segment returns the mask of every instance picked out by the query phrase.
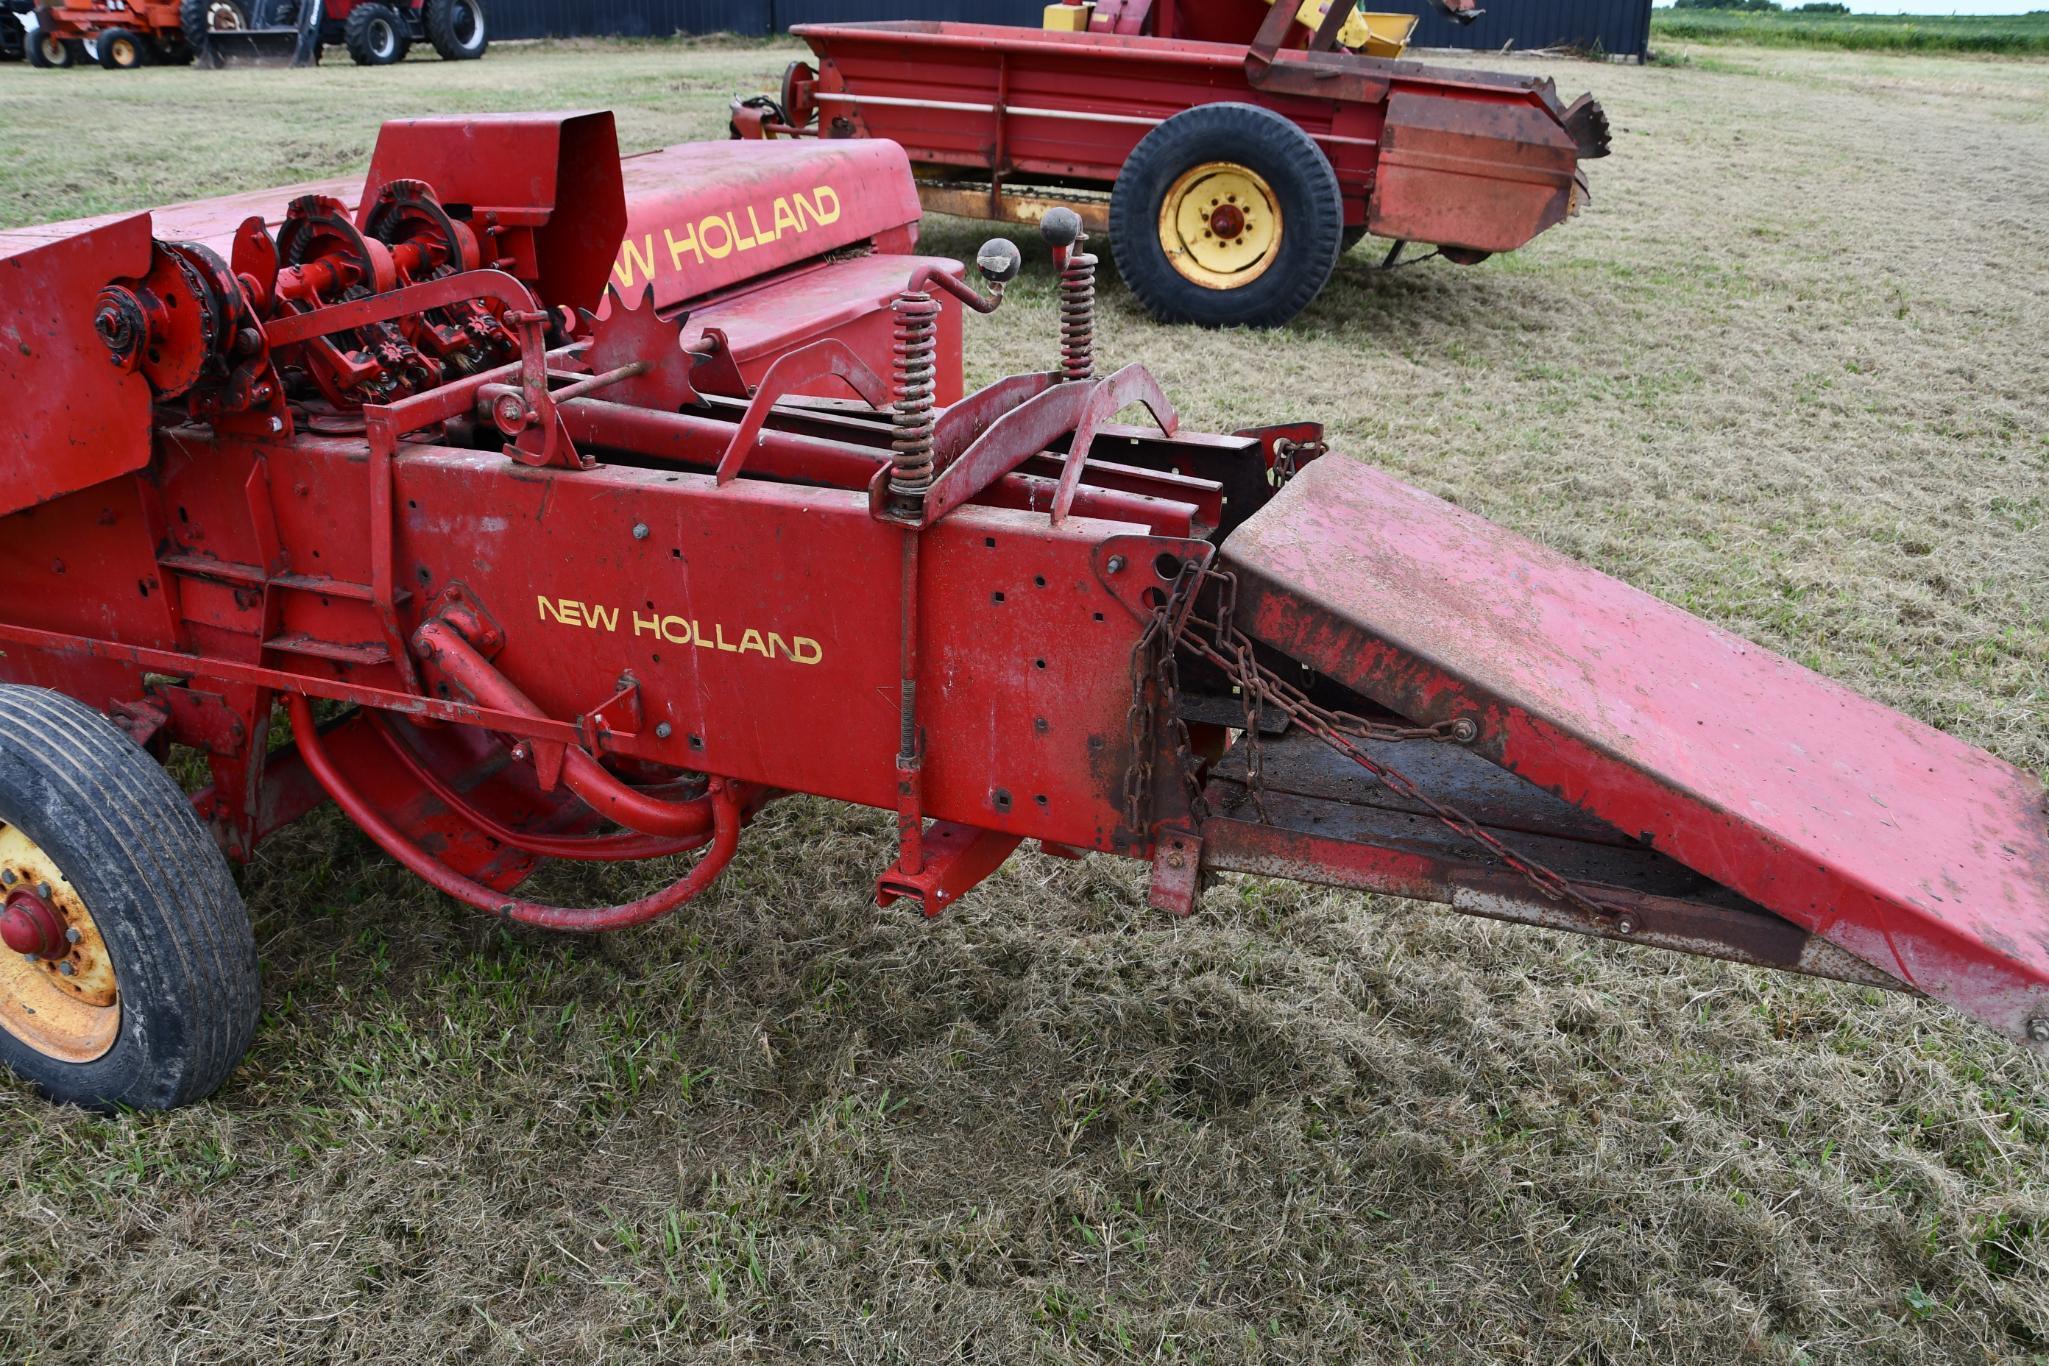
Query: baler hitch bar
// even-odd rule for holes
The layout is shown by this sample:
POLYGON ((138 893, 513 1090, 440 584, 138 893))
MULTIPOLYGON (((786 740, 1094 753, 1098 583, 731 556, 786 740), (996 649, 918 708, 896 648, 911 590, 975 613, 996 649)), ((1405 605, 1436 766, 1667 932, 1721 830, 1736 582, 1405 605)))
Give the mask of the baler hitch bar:
MULTIPOLYGON (((894 811, 897 846, 875 894, 938 914, 1029 840, 1063 858, 1101 851, 1150 861, 1152 903, 1185 915, 1216 871, 1261 873, 1443 902, 1477 914, 1929 994, 2037 1047, 2049 1027, 2049 823, 2032 777, 1328 449, 1316 423, 1193 434, 1142 366, 1097 374, 1093 257, 1071 212, 1045 216, 1060 284, 1058 363, 961 393, 961 316, 998 307, 1022 260, 1008 241, 982 249, 983 293, 951 261, 907 255, 917 209, 901 153, 879 142, 706 145, 620 161, 603 115, 390 124, 351 215, 342 188, 293 196, 273 230, 243 205, 165 210, 194 240, 156 240, 150 215, 0 236, 0 385, 30 397, 23 444, 1 457, 0 675, 81 698, 159 754, 173 741, 203 750, 214 781, 193 803, 233 857, 328 797, 395 859, 455 899, 527 925, 586 931, 630 928, 689 903, 731 864, 745 824, 776 797, 800 792, 894 811), (575 911, 511 894, 547 859, 621 860, 699 852, 663 890, 626 904, 575 911), (280 706, 294 743, 265 743, 280 706), (736 261, 743 218, 759 259, 736 261), (711 274, 682 278, 693 248, 711 274)), ((3 928, 41 955, 64 941, 57 911, 10 907, 3 928)))

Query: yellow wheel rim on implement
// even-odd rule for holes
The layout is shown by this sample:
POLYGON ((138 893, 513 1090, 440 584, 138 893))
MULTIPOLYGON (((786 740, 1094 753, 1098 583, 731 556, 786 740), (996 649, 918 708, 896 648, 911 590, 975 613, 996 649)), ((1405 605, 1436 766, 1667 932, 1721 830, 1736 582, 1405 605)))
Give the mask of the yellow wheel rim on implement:
POLYGON ((117 67, 124 69, 132 69, 142 65, 142 53, 138 42, 130 38, 122 37, 112 40, 112 59, 117 67))
POLYGON ((101 1057, 113 1046, 120 1027, 119 991, 112 958, 82 898, 51 858, 31 839, 15 826, 0 823, 0 916, 43 929, 41 952, 27 954, 10 946, 0 953, 0 1027, 38 1052, 66 1062, 85 1063, 101 1057))
POLYGON ((1276 194, 1263 176, 1238 163, 1218 161, 1202 164, 1184 173, 1170 186, 1162 202, 1158 224, 1159 241, 1168 261, 1180 275, 1208 289, 1238 289, 1261 277, 1277 258, 1285 224, 1276 194))

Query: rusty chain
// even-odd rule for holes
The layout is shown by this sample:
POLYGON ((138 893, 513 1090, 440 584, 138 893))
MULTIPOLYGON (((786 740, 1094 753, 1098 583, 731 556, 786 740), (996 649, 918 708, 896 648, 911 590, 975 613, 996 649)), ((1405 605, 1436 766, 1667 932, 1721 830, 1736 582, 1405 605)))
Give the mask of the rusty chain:
MULTIPOLYGON (((1393 793, 1423 806, 1450 830, 1512 868, 1548 900, 1565 902, 1611 925, 1624 919, 1621 914, 1576 890, 1562 874, 1511 849, 1463 811, 1430 796, 1403 772, 1370 756, 1354 742, 1388 742, 1424 739, 1463 744, 1478 738, 1478 724, 1466 716, 1424 726, 1393 724, 1326 707, 1258 661, 1251 640, 1235 626, 1236 575, 1191 559, 1184 562, 1171 591, 1150 617, 1133 653, 1131 723, 1134 760, 1126 778, 1126 814, 1134 830, 1145 830, 1154 777, 1150 739, 1156 700, 1171 705, 1178 694, 1177 656, 1182 648, 1219 669, 1236 686, 1244 711, 1246 782, 1262 822, 1270 823, 1262 772, 1261 714, 1269 706, 1364 769, 1393 793), (1195 614, 1196 597, 1204 583, 1216 584, 1216 621, 1195 614), (1158 683, 1158 694, 1148 696, 1147 680, 1158 683)), ((1185 722, 1174 708, 1177 756, 1193 794, 1192 805, 1197 821, 1204 815, 1199 776, 1185 722)))

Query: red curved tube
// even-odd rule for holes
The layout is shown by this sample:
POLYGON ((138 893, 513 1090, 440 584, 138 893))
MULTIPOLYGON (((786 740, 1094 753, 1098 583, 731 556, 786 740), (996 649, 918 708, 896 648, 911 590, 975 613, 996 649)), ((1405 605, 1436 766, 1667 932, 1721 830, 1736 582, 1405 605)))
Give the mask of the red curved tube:
POLYGON ((308 700, 297 693, 285 698, 299 750, 309 770, 347 815, 393 858, 443 893, 500 917, 544 929, 577 932, 601 932, 633 927, 665 915, 698 895, 722 873, 737 849, 742 805, 724 779, 714 778, 707 803, 713 831, 711 847, 682 879, 661 891, 631 903, 586 909, 557 907, 511 898, 458 873, 417 847, 358 794, 332 763, 321 742, 308 700))
MULTIPOLYGON (((597 760, 582 750, 569 749, 564 757, 563 780, 579 798, 613 823, 652 837, 671 838, 701 834, 711 827, 711 815, 704 801, 677 804, 641 794, 604 769, 597 760)), ((423 624, 414 634, 415 650, 435 663, 450 680, 468 692, 479 704, 493 709, 542 717, 541 710, 475 650, 457 627, 440 617, 423 624)))
POLYGON ((710 832, 664 840, 635 833, 622 835, 554 836, 517 831, 494 820, 452 788, 394 733, 382 713, 369 713, 370 724, 393 754, 434 796, 492 840, 523 851, 545 857, 597 862, 620 862, 675 855, 703 847, 711 838, 710 832))

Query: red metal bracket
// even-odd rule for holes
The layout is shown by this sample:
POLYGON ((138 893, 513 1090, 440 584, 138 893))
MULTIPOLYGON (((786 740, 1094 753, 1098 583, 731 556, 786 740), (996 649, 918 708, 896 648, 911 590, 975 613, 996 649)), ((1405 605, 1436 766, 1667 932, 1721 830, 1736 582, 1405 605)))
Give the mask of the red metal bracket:
POLYGON ((1150 906, 1184 917, 1192 914, 1198 903, 1205 879, 1202 869, 1203 840, 1191 828, 1168 826, 1160 829, 1155 845, 1148 896, 1150 906))
POLYGON ((717 466, 717 481, 721 486, 735 479, 757 443, 763 425, 777 402, 800 388, 826 378, 838 378, 879 412, 889 408, 891 401, 889 385, 841 340, 827 339, 783 355, 772 364, 756 387, 747 409, 717 466))
POLYGON ((602 750, 613 736, 631 738, 640 732, 645 721, 639 682, 630 671, 620 675, 617 692, 611 697, 579 718, 578 724, 586 746, 594 751, 602 750))
POLYGON ((936 820, 923 833, 924 860, 921 872, 907 875, 894 865, 877 881, 877 905, 887 906, 900 899, 917 899, 928 918, 937 916, 948 905, 995 872, 1021 842, 1022 836, 936 820))
MULTIPOLYGON (((1066 436, 1074 436, 1054 499, 1055 506, 1070 505, 1094 430, 1132 402, 1143 403, 1167 436, 1178 430, 1179 416, 1150 373, 1135 363, 1094 384, 1070 383, 1053 385, 994 418, 953 462, 938 475, 923 501, 920 525, 930 526, 1066 436)), ((886 469, 870 487, 871 508, 879 515, 886 509, 886 469)))

